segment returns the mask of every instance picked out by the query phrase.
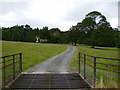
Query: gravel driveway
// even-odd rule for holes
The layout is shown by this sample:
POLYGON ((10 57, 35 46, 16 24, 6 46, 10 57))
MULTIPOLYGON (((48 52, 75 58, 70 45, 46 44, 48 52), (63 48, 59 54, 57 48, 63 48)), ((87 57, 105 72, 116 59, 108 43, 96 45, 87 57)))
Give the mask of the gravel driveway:
POLYGON ((68 46, 68 49, 64 52, 55 56, 52 57, 34 66, 27 69, 25 72, 30 73, 36 72, 34 73, 39 72, 44 72, 42 73, 49 72, 59 72, 57 73, 62 72, 72 72, 68 67, 68 65, 72 55, 74 54, 75 50, 75 48, 71 46, 68 46))

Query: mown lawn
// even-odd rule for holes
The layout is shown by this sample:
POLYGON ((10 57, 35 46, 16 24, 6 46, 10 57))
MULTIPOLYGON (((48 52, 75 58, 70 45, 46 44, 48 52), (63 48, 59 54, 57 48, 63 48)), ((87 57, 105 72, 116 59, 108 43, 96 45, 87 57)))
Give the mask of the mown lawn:
POLYGON ((20 51, 23 55, 23 70, 27 69, 27 68, 32 66, 49 58, 62 52, 66 50, 68 48, 64 45, 58 44, 54 44, 40 43, 36 43, 24 42, 20 42, 6 41, 0 41, 1 42, 2 42, 2 56, 9 55, 17 53, 20 53, 20 51))
MULTIPOLYGON (((83 54, 88 54, 94 56, 102 57, 115 58, 120 58, 119 56, 119 52, 120 53, 118 48, 110 47, 100 47, 90 48, 90 46, 85 45, 81 44, 76 46, 75 45, 76 50, 75 54, 72 59, 70 65, 70 67, 74 67, 75 70, 78 71, 78 52, 85 53, 83 54)), ((101 88, 99 87, 110 88, 115 88, 119 86, 120 82, 118 79, 119 79, 119 77, 117 73, 113 73, 108 71, 101 70, 97 70, 96 75, 97 78, 96 87, 101 88), (113 84, 110 83, 113 82, 113 84), (101 85, 103 86, 100 86, 101 85)), ((103 59, 97 59, 97 62, 105 63, 110 64, 119 65, 120 63, 120 62, 116 61, 109 60, 103 59)), ((87 67, 86 74, 88 78, 90 81, 93 80, 93 68, 92 68, 88 66, 87 67)), ((118 67, 103 65, 97 64, 97 67, 103 68, 111 70, 117 70, 118 72, 119 68, 118 67)), ((81 63, 81 70, 83 73, 83 63, 81 63)), ((93 61, 93 58, 88 57, 86 58, 93 61)), ((88 61, 86 62, 93 66, 93 63, 92 63, 88 61)), ((81 59, 83 59, 82 56, 81 59)))
MULTIPOLYGON (((97 46, 94 48, 90 48, 90 46, 85 45, 81 44, 76 46, 75 45, 76 51, 76 52, 73 58, 72 59, 71 64, 70 62, 70 66, 72 66, 76 68, 77 70, 78 58, 78 52, 79 52, 90 55, 95 56, 102 57, 115 58, 120 58, 119 55, 118 51, 120 50, 118 48, 110 47, 97 47, 97 46)), ((111 63, 113 63, 112 61, 111 63)))

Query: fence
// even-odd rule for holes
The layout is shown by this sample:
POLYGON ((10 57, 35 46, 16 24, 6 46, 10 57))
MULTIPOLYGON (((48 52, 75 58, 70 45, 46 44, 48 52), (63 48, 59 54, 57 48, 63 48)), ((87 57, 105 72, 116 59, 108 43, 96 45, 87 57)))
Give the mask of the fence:
POLYGON ((3 84, 0 86, 0 87, 4 87, 5 86, 12 81, 15 80, 16 76, 20 74, 22 71, 22 53, 19 53, 15 54, 6 56, 0 57, 0 70, 1 72, 0 73, 2 77, 2 81, 1 79, 2 82, 0 82, 1 83, 3 84))
POLYGON ((91 86, 96 87, 96 86, 100 81, 101 83, 101 77, 104 84, 105 82, 105 84, 109 89, 108 83, 110 83, 110 79, 112 81, 115 81, 118 85, 118 87, 120 83, 119 79, 120 81, 120 69, 119 69, 120 67, 119 62, 120 64, 120 59, 107 58, 103 57, 96 57, 94 56, 81 53, 78 53, 79 59, 78 70, 79 72, 83 77, 91 86))

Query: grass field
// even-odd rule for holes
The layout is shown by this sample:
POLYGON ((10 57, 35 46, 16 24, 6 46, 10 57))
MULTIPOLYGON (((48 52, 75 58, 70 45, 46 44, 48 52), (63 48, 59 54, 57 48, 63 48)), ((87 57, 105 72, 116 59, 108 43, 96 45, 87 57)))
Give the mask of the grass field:
POLYGON ((90 55, 101 57, 115 58, 120 58, 119 55, 118 51, 120 50, 118 48, 110 47, 101 47, 89 48, 91 47, 86 45, 80 44, 82 45, 78 45, 74 48, 76 48, 76 52, 70 64, 70 66, 72 66, 76 68, 77 71, 77 66, 76 66, 78 63, 78 52, 79 52, 90 55))
MULTIPOLYGON (((4 56, 18 53, 22 53, 23 57, 22 55, 23 60, 22 58, 23 62, 23 66, 22 64, 23 71, 28 68, 47 59, 62 52, 66 50, 68 48, 64 45, 56 44, 38 43, 22 42, 5 41, 0 41, 0 47, 2 42, 2 56, 4 56)), ((13 72, 13 65, 11 63, 13 63, 13 60, 10 61, 5 63, 5 64, 7 67, 5 69, 5 74, 6 75, 2 74, 2 70, 0 69, 0 77, 1 76, 3 77, 1 78, 0 79, 0 83, 2 83, 2 81, 4 78, 5 75, 5 79, 8 80, 11 78, 12 78, 13 72), (7 65, 11 64, 10 66, 7 65)), ((16 73, 19 72, 19 63, 15 63, 15 71, 16 73)), ((4 60, 8 60, 13 59, 13 57, 8 57, 4 60)), ((15 56, 16 60, 15 58, 15 62, 17 61, 17 57, 19 56, 15 56)), ((0 63, 0 67, 1 69, 2 65, 0 63)), ((2 59, 0 59, 0 61, 1 63, 2 59)), ((0 50, 1 52, 1 47, 0 50)))
POLYGON ((29 67, 34 65, 47 59, 66 50, 67 48, 65 45, 55 44, 35 43, 21 42, 5 41, 1 41, 2 43, 2 56, 9 55, 17 53, 20 53, 20 51, 23 55, 23 70, 27 69, 29 67))
MULTIPOLYGON (((103 57, 116 58, 120 58, 118 54, 119 49, 118 48, 108 47, 100 47, 90 48, 90 46, 84 45, 80 44, 82 45, 78 45, 75 47, 76 49, 75 55, 74 55, 70 64, 70 66, 75 68, 76 72, 78 69, 78 52, 85 53, 83 54, 88 54, 94 56, 103 57)), ((115 83, 119 81, 118 78, 118 74, 105 71, 101 70, 97 70, 97 75, 96 73, 97 77, 97 85, 95 86, 100 87, 101 87, 100 85, 102 82, 102 87, 110 87, 115 88, 113 87, 118 87, 118 84, 115 83), (110 83, 111 82, 116 82, 111 85, 107 83, 110 83), (116 85, 113 86, 113 84, 114 84, 116 85), (104 82, 104 86, 103 84, 104 82)), ((87 66, 86 75, 87 73, 88 78, 90 78, 90 80, 93 79, 93 68, 87 66)), ((114 61, 102 59, 98 59, 100 60, 96 60, 99 62, 113 64, 118 65, 119 63, 118 61, 114 61)), ((99 65, 99 67, 112 70, 118 70, 118 68, 106 66, 104 65, 99 65)), ((81 64, 81 70, 83 70, 83 66, 84 67, 82 63, 81 64)), ((93 59, 88 57, 89 60, 91 60, 93 59)), ((92 63, 88 62, 86 62, 90 64, 92 63)))

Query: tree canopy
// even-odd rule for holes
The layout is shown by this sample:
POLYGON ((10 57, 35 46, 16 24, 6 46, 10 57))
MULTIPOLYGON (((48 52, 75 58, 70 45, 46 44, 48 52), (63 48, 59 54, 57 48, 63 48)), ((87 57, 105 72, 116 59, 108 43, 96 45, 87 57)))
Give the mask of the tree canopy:
POLYGON ((86 44, 92 46, 90 47, 99 46, 107 46, 120 47, 120 31, 117 29, 113 29, 110 24, 107 20, 106 17, 99 12, 97 11, 93 11, 89 13, 88 13, 82 21, 77 23, 77 24, 71 27, 70 28, 68 31, 62 31, 58 28, 52 28, 50 29, 46 26, 41 29, 37 28, 33 29, 30 25, 18 25, 11 27, 6 28, 4 27, 0 28, 2 29, 2 40, 15 41, 30 42, 34 42, 36 41, 36 37, 38 37, 42 40, 44 40, 40 42, 53 43, 70 43, 74 45, 79 44, 86 44))

